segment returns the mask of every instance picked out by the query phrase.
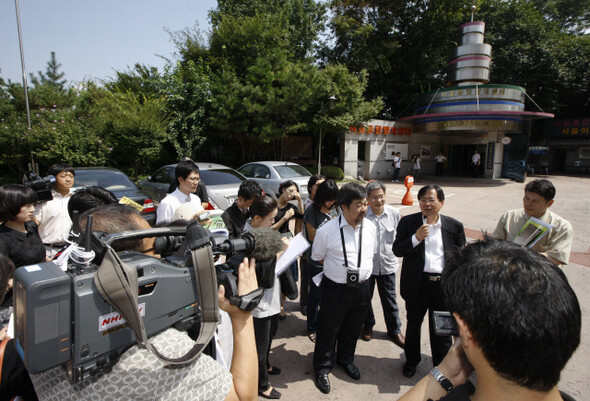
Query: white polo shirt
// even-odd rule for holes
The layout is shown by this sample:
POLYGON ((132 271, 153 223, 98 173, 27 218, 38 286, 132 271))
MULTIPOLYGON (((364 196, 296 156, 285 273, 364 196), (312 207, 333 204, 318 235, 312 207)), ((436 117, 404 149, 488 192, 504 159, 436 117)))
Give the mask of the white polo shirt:
POLYGON ((164 222, 173 221, 175 210, 181 205, 188 203, 194 204, 196 212, 204 210, 201 204, 201 200, 198 196, 191 193, 187 195, 182 192, 177 188, 176 190, 166 196, 160 203, 157 209, 157 217, 156 224, 164 222))
MULTIPOLYGON (((326 223, 317 231, 312 247, 311 258, 316 261, 323 261, 323 272, 326 277, 337 283, 346 284, 347 280, 347 270, 345 263, 340 230, 342 228, 347 255, 348 267, 352 269, 358 270, 358 253, 360 242, 360 234, 361 224, 359 223, 355 229, 347 223, 346 219, 342 215, 326 223)), ((359 279, 361 282, 367 280, 371 275, 373 268, 373 257, 377 250, 377 237, 375 224, 366 218, 362 222, 362 241, 361 262, 359 274, 359 279)))

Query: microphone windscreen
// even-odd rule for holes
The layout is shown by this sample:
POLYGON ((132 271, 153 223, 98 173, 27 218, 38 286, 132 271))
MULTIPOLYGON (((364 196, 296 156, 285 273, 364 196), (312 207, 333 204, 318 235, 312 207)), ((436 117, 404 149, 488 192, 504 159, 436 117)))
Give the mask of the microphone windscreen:
POLYGON ((271 259, 276 256, 277 253, 282 251, 283 245, 281 234, 269 227, 263 228, 256 228, 249 231, 254 237, 255 242, 253 251, 250 256, 254 258, 258 261, 266 261, 271 259))

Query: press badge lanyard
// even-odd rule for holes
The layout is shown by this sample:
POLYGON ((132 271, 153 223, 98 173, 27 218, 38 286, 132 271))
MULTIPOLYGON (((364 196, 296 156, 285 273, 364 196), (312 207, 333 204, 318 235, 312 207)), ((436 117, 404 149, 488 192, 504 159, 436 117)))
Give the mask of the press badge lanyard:
MULTIPOLYGON (((340 215, 339 218, 339 222, 341 238, 342 245, 344 258, 345 262, 345 267, 348 269, 347 251, 346 250, 344 238, 343 231, 341 224, 341 219, 342 215, 340 215)), ((358 260, 357 264, 357 268, 360 272, 361 261, 362 247, 362 220, 360 224, 359 245, 358 260)))

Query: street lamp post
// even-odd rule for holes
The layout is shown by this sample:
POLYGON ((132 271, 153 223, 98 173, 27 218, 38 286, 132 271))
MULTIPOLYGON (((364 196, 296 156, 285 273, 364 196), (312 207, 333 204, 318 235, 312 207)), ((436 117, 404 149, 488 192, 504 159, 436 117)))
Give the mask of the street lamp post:
POLYGON ((19 7, 18 0, 15 0, 15 4, 17 24, 19 41, 20 52, 21 58, 21 65, 22 71, 25 100, 26 111, 27 115, 28 127, 29 131, 31 128, 31 122, 28 95, 27 81, 23 49, 21 28, 19 11, 19 7))
MULTIPOLYGON (((318 156, 317 173, 321 175, 321 160, 322 138, 322 131, 323 125, 324 124, 320 123, 319 135, 318 150, 318 156)), ((328 97, 329 106, 331 107, 336 99, 336 98, 333 94, 328 97)), ((323 101, 321 101, 320 106, 320 116, 323 116, 323 101)))

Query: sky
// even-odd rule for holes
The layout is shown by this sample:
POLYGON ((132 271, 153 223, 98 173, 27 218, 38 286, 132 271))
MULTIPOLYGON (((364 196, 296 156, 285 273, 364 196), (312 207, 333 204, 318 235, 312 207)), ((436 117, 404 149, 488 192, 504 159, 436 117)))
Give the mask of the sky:
MULTIPOLYGON (((52 51, 56 52, 56 60, 62 65, 60 69, 70 84, 91 79, 107 79, 114 76, 116 71, 126 71, 138 63, 162 68, 166 62, 159 55, 170 59, 175 49, 169 35, 164 28, 174 31, 192 27, 197 23, 202 31, 209 31, 208 11, 217 6, 217 0, 60 0, 56 1, 38 0, 18 0, 27 80, 30 73, 44 72, 52 51)), ((15 0, 0 0, 0 76, 5 80, 22 83, 22 77, 15 0)))

